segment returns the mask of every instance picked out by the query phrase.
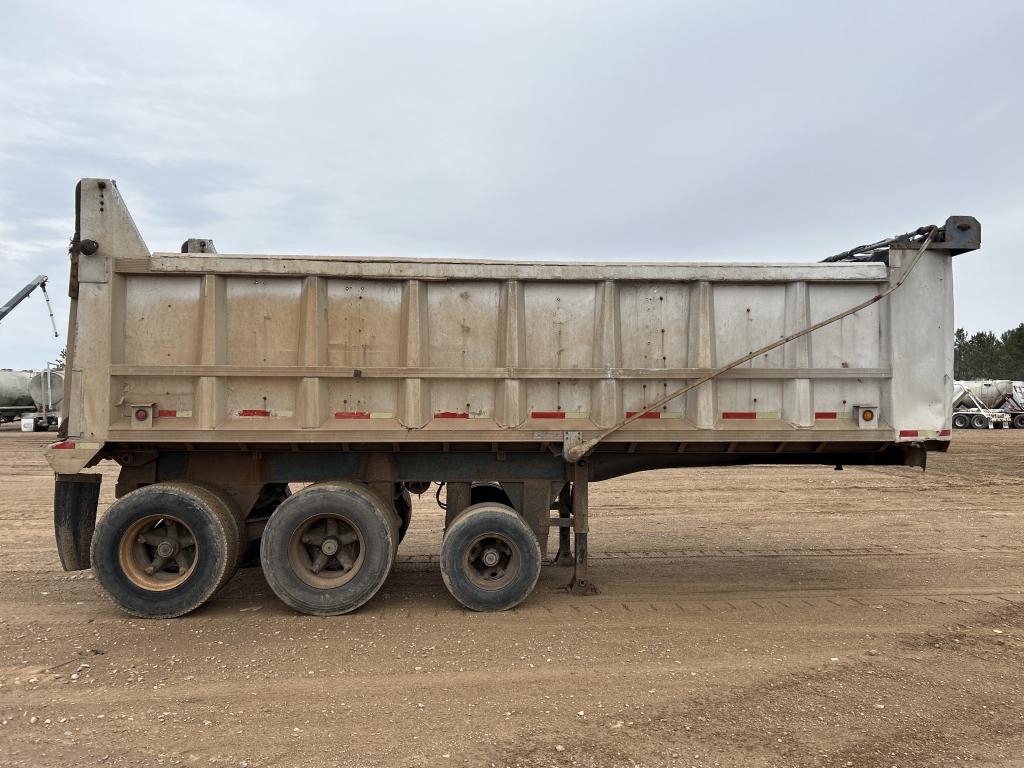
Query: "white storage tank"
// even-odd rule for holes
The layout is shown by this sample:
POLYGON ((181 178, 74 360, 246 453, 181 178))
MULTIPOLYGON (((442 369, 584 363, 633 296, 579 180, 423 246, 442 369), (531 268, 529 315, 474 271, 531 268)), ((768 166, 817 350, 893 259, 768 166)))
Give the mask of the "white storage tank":
POLYGON ((30 393, 29 385, 32 378, 32 373, 24 371, 0 370, 0 408, 12 408, 21 407, 32 408, 34 404, 33 398, 30 393))
POLYGON ((38 408, 50 411, 59 409, 63 398, 64 386, 64 380, 63 371, 49 370, 40 372, 31 377, 28 388, 32 400, 38 408))

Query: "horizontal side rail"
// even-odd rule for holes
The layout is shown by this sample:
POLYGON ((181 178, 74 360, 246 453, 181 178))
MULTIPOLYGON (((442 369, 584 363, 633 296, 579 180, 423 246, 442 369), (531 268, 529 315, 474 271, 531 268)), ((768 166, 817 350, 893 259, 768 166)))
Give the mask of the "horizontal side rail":
MULTIPOLYGON (((696 379, 712 373, 711 368, 665 368, 647 369, 625 368, 520 368, 418 367, 393 366, 381 367, 273 366, 185 365, 150 365, 116 364, 109 367, 112 376, 153 376, 268 377, 285 378, 308 377, 333 378, 374 378, 393 379, 408 378, 537 379, 696 379)), ((721 379, 788 379, 792 378, 849 379, 888 379, 893 373, 890 368, 737 368, 720 375, 721 379)))
POLYGON ((490 281, 513 280, 551 282, 634 282, 683 281, 777 283, 797 281, 883 283, 888 280, 888 269, 884 264, 872 263, 707 264, 703 263, 610 263, 604 264, 409 260, 230 255, 202 256, 156 253, 151 259, 123 258, 115 261, 112 268, 119 274, 202 274, 301 277, 315 276, 393 280, 458 281, 490 281))
MULTIPOLYGON (((337 425, 356 424, 360 422, 336 421, 334 429, 268 429, 262 419, 252 419, 261 422, 249 428, 221 427, 215 430, 183 429, 150 430, 110 429, 108 441, 150 444, 190 443, 203 444, 227 443, 232 445, 280 443, 293 444, 333 444, 345 452, 360 444, 387 445, 389 450, 401 451, 406 444, 434 444, 442 447, 462 443, 543 443, 555 445, 561 450, 564 430, 556 429, 474 427, 474 420, 441 420, 421 429, 377 429, 343 428, 337 425)), ((886 427, 868 430, 834 428, 830 420, 827 426, 795 428, 785 422, 734 422, 744 426, 725 429, 704 430, 680 424, 680 420, 653 420, 619 431, 617 441, 643 443, 774 442, 869 442, 890 441, 896 438, 894 430, 886 427)), ((600 431, 593 428, 581 430, 584 436, 600 431)))

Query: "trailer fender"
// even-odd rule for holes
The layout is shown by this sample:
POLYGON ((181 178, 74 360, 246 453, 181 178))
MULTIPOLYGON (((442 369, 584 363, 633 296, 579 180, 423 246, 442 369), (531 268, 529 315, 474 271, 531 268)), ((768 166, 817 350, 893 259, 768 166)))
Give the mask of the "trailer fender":
POLYGON ((72 438, 51 444, 44 449, 44 456, 54 472, 59 475, 79 473, 84 468, 94 463, 104 444, 97 442, 80 442, 72 438))
POLYGON ((83 570, 91 567, 90 550, 95 525, 102 475, 91 474, 59 474, 55 475, 54 518, 55 536, 60 560, 65 571, 83 570))

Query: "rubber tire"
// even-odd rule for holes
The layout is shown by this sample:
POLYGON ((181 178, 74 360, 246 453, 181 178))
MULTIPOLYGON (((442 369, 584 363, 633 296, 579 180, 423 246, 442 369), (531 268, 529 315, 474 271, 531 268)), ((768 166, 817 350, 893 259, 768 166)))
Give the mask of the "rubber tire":
POLYGON ((239 544, 235 563, 230 576, 225 581, 230 580, 241 566, 246 554, 247 532, 245 521, 234 499, 227 491, 206 483, 180 483, 181 486, 197 487, 216 497, 230 516, 235 526, 239 544))
POLYGON ((1013 428, 1024 429, 1024 414, 1018 414, 1013 417, 1012 424, 1013 428))
POLYGON ((326 481, 309 486, 285 499, 270 518, 264 531, 261 544, 261 560, 265 577, 272 590, 286 605, 301 613, 322 616, 341 615, 355 610, 370 600, 383 585, 392 568, 397 547, 398 531, 398 517, 383 505, 377 496, 360 484, 338 481, 326 481), (309 518, 331 511, 343 514, 350 523, 359 529, 365 548, 363 565, 352 580, 335 589, 319 589, 308 584, 295 574, 289 562, 288 551, 293 532, 309 518))
POLYGON ((398 539, 399 545, 403 541, 411 523, 412 511, 411 493, 405 488, 400 486, 400 491, 394 501, 395 511, 399 518, 398 539))
POLYGON ((966 429, 970 428, 970 419, 968 415, 964 414, 953 414, 952 426, 957 429, 966 429))
POLYGON ((442 577, 451 595, 466 608, 477 611, 501 611, 510 609, 524 601, 533 591, 541 572, 541 550, 535 534, 519 514, 508 506, 487 502, 469 507, 454 520, 446 532, 441 547, 440 562, 442 577), (501 533, 517 548, 521 561, 520 570, 515 579, 500 589, 492 591, 484 590, 472 583, 463 570, 463 552, 478 537, 490 533, 501 533))
POLYGON ((988 419, 984 416, 980 414, 975 414, 971 420, 971 427, 974 429, 987 429, 989 424, 988 419))
POLYGON ((165 619, 187 614, 202 605, 233 575, 241 547, 234 518, 218 497, 205 488, 182 482, 166 482, 143 487, 130 492, 113 503, 96 525, 91 546, 91 559, 96 577, 107 593, 126 613, 142 618, 165 619), (165 591, 147 590, 132 583, 120 567, 119 546, 123 533, 139 519, 162 511, 178 518, 190 528, 197 542, 200 556, 192 575, 180 585, 165 591))

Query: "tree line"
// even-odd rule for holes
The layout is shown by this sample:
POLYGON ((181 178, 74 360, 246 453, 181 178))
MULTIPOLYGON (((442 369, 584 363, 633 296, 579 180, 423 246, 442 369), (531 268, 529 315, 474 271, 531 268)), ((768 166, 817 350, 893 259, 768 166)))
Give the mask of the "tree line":
POLYGON ((981 331, 969 336, 962 328, 956 330, 954 341, 954 377, 959 380, 996 379, 1024 380, 1024 322, 1015 328, 998 335, 987 331, 981 331))

